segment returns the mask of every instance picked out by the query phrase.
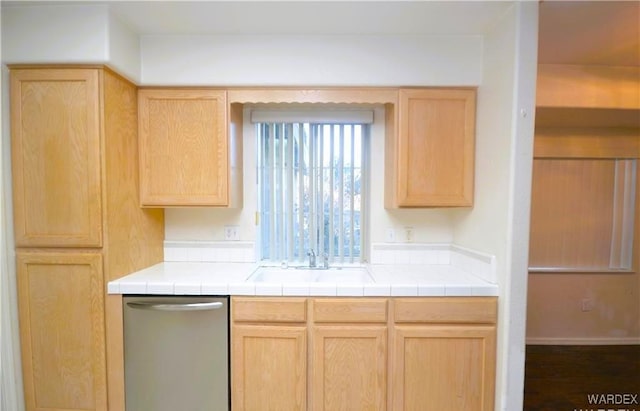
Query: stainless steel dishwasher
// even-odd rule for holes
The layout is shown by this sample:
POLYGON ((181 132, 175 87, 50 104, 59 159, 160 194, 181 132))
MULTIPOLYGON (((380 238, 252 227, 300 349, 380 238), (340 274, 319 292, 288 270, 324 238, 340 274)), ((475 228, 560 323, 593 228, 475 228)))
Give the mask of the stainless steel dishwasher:
POLYGON ((226 411, 230 410, 229 381, 229 320, 228 297, 179 297, 125 296, 123 300, 124 318, 125 399, 127 411, 226 411))

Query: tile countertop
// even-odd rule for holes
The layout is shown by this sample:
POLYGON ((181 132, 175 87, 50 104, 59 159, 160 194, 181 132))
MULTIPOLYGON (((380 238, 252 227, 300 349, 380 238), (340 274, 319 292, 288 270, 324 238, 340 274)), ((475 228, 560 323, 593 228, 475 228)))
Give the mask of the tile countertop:
POLYGON ((498 296, 498 286, 481 278, 448 264, 414 264, 408 265, 386 264, 371 264, 366 267, 374 281, 370 283, 331 283, 327 282, 271 283, 246 281, 259 266, 254 263, 184 262, 163 262, 108 283, 108 294, 191 295, 241 295, 264 296, 498 296))

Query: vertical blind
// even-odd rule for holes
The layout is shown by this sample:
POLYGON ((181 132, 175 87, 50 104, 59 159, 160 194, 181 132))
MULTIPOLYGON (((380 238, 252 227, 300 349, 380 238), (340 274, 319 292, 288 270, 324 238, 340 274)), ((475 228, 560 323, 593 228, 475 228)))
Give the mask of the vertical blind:
POLYGON ((296 262, 307 261, 309 252, 316 254, 320 263, 325 255, 332 263, 350 263, 362 261, 364 245, 363 220, 365 216, 365 196, 367 180, 366 150, 368 130, 368 124, 293 122, 258 122, 256 126, 258 139, 258 178, 260 219, 261 254, 262 260, 296 262))

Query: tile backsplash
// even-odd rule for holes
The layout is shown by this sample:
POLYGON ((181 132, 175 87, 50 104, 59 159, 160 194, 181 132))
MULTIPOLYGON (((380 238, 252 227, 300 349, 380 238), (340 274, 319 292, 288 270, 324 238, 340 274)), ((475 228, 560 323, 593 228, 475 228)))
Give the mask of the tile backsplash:
POLYGON ((493 284, 497 284, 497 266, 495 256, 455 245, 451 245, 451 265, 493 284))
MULTIPOLYGON (((370 264, 402 265, 449 265, 480 278, 491 283, 496 283, 496 264, 494 256, 452 244, 416 243, 407 244, 387 243, 373 243, 371 247, 370 264)), ((247 263, 256 262, 255 242, 237 241, 165 241, 164 246, 165 262, 230 262, 247 263)))
POLYGON ((374 243, 371 247, 371 264, 416 265, 450 265, 480 278, 491 283, 496 283, 497 279, 495 256, 451 244, 417 244, 374 243))
POLYGON ((388 264, 401 265, 412 264, 442 265, 446 265, 450 264, 451 258, 451 248, 449 244, 429 244, 415 243, 407 244, 385 243, 373 243, 371 246, 370 260, 371 264, 388 264))
POLYGON ((171 262, 240 262, 244 263, 255 262, 255 246, 254 242, 233 241, 164 241, 164 261, 171 262))

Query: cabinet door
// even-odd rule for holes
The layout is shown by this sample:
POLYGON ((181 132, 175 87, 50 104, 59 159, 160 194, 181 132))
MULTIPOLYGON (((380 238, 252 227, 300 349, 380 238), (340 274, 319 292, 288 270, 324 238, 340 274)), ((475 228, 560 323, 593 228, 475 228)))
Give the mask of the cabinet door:
POLYGON ((425 411, 462 410, 490 411, 494 409, 495 347, 495 327, 480 325, 417 325, 413 326, 395 326, 394 331, 393 386, 393 410, 421 410, 425 411))
POLYGON ((232 407, 234 411, 257 411, 306 410, 307 376, 307 343, 306 326, 258 325, 233 325, 232 330, 232 356, 231 363, 232 385, 232 407))
POLYGON ((379 326, 350 325, 348 326, 318 326, 313 328, 312 343, 313 364, 311 380, 312 394, 312 407, 313 411, 345 410, 360 411, 385 410, 387 398, 387 325, 379 326))
POLYGON ((397 139, 393 146, 396 152, 396 157, 395 184, 395 207, 441 206, 471 206, 473 201, 473 192, 475 141, 475 89, 439 89, 423 90, 401 89, 399 93, 397 139))
POLYGON ((317 298, 310 301, 313 325, 311 337, 311 402, 313 410, 385 410, 387 405, 387 364, 388 360, 387 339, 388 300, 384 298, 360 298, 317 298))
POLYGON ((107 410, 106 387, 105 345, 102 263, 101 255, 96 253, 69 253, 23 252, 17 252, 17 276, 19 313, 25 399, 27 411, 53 409, 61 411, 74 410, 107 410))
POLYGON ((100 247, 102 242, 101 213, 100 156, 99 73, 97 69, 11 69, 11 119, 15 236, 17 246, 68 247, 100 247))
POLYGON ((139 91, 140 184, 141 202, 142 206, 181 206, 228 205, 229 199, 228 187, 229 169, 229 159, 227 135, 227 123, 226 92, 219 90, 144 89, 139 91))

